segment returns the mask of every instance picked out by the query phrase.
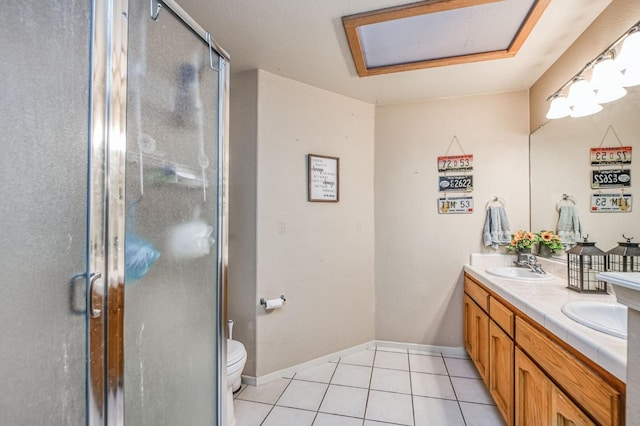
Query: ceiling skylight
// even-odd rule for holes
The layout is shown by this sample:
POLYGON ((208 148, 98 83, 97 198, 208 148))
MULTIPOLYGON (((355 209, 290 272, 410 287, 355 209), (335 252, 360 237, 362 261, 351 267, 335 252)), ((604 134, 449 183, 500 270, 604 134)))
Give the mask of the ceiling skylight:
POLYGON ((365 76, 510 57, 515 55, 550 1, 549 0, 431 0, 392 8, 343 17, 343 22, 358 75, 365 76))

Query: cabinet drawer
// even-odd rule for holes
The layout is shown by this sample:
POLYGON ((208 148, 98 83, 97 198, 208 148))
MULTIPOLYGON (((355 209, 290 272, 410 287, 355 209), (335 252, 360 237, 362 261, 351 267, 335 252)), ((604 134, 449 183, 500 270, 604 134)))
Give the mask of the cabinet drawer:
POLYGON ((545 372, 587 412, 599 423, 603 425, 618 425, 622 424, 621 416, 624 399, 621 394, 588 367, 576 358, 568 351, 556 343, 522 319, 517 316, 516 321, 516 342, 545 372))
POLYGON ((497 324, 511 337, 513 338, 514 334, 514 315, 512 311, 501 303, 496 299, 494 297, 490 297, 489 305, 489 309, 490 316, 494 321, 497 324))
POLYGON ((481 287, 469 277, 465 275, 464 286, 465 291, 484 311, 489 312, 489 293, 481 287))

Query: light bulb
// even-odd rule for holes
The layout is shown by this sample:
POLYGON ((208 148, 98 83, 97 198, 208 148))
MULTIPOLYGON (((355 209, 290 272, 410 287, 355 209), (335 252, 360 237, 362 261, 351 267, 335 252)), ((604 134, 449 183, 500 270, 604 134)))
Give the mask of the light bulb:
POLYGON ((616 64, 619 70, 623 70, 640 64, 640 31, 635 31, 626 37, 623 43, 618 56, 616 59, 616 64))
POLYGON ((635 86, 640 85, 640 65, 634 65, 636 66, 629 67, 624 71, 622 83, 624 87, 631 87, 635 86))
POLYGON ((555 94, 551 101, 550 106, 545 118, 552 119, 556 119, 565 117, 569 115, 571 111, 566 96, 559 94, 555 94))
POLYGON ((604 103, 613 101, 619 99, 628 93, 622 86, 623 75, 617 68, 612 58, 606 58, 597 62, 594 67, 591 82, 591 87, 596 93, 595 102, 600 103, 604 103))

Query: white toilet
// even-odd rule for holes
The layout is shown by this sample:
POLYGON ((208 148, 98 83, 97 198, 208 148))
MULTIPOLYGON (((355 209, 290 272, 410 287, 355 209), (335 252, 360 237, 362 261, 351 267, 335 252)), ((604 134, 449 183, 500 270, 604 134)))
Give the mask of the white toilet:
MULTIPOLYGON (((247 359, 247 353, 244 346, 241 342, 227 338, 227 424, 229 426, 236 426, 236 421, 233 402, 233 393, 241 388, 241 375, 247 359)), ((232 337, 231 328, 232 330, 232 322, 230 322, 229 332, 229 336, 232 337)))

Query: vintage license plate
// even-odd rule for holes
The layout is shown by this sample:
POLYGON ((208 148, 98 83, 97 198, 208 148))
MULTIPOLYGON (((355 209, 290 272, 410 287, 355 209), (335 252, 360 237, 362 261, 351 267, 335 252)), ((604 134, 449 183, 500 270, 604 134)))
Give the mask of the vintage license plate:
POLYGON ((438 171, 441 172, 452 171, 473 170, 473 155, 459 155, 457 156, 442 156, 438 157, 438 171))
POLYGON ((458 214, 473 213, 473 197, 469 196, 465 197, 458 197, 438 198, 438 212, 441 214, 458 214))
POLYGON ((631 187, 631 170, 592 170, 592 181, 591 185, 592 189, 610 188, 619 187, 631 187))
POLYGON ((591 165, 604 165, 627 164, 631 164, 632 146, 626 146, 624 147, 609 147, 591 148, 590 153, 591 165))
POLYGON ((469 192, 473 191, 473 175, 460 175, 458 176, 439 176, 439 191, 442 192, 446 191, 461 192, 469 192))
POLYGON ((591 201, 591 212, 597 212, 609 213, 612 212, 632 212, 632 194, 593 194, 591 201))

